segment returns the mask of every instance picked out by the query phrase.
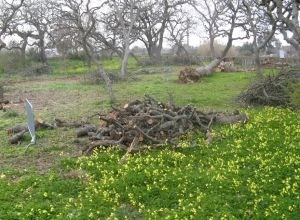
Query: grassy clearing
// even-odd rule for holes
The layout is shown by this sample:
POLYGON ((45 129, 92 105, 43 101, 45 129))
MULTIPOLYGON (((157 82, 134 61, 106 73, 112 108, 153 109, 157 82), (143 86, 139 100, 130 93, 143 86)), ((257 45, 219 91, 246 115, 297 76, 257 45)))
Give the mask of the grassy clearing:
MULTIPOLYGON (((26 145, 30 140, 29 135, 20 146, 12 146, 7 143, 6 128, 16 124, 23 123, 26 119, 22 106, 17 106, 16 110, 0 114, 0 219, 151 219, 262 219, 266 218, 277 219, 295 219, 299 216, 300 142, 300 132, 299 115, 288 110, 272 108, 249 110, 250 123, 231 126, 218 127, 213 130, 214 142, 207 146, 201 134, 190 134, 180 143, 181 149, 175 149, 171 146, 166 146, 160 151, 151 151, 130 157, 125 165, 121 165, 120 161, 124 153, 113 149, 99 151, 90 157, 79 157, 85 140, 79 143, 75 140, 74 130, 57 129, 50 131, 37 131, 43 146, 32 146, 26 156, 23 152, 26 145)), ((89 116, 96 112, 108 110, 110 106, 104 85, 87 84, 81 77, 89 72, 84 63, 69 61, 65 72, 59 62, 50 61, 54 71, 54 75, 34 79, 18 80, 8 87, 7 96, 12 100, 26 97, 30 97, 38 115, 49 121, 56 117, 71 119, 89 116)), ((117 95, 119 104, 141 97, 146 93, 150 94, 163 101, 168 101, 167 92, 172 92, 177 105, 193 104, 201 109, 229 110, 237 107, 234 101, 236 97, 255 77, 255 73, 217 73, 197 83, 185 85, 175 83, 179 67, 173 67, 172 72, 147 75, 135 75, 136 81, 120 81, 112 87, 117 95)), ((108 61, 105 69, 118 70, 119 60, 108 61)), ((138 69, 132 60, 131 69, 138 69)))

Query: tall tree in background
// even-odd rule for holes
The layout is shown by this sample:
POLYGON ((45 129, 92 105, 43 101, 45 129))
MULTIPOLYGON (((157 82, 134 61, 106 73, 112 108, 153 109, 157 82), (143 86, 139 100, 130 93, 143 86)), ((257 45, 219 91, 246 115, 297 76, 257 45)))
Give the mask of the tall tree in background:
POLYGON ((245 31, 249 31, 252 38, 253 38, 252 43, 254 55, 255 56, 256 72, 259 77, 262 77, 262 69, 260 61, 260 53, 266 46, 274 36, 276 29, 276 20, 271 16, 263 10, 260 0, 243 0, 243 9, 245 13, 246 24, 244 26, 245 31))
POLYGON ((211 53, 211 59, 213 60, 217 57, 215 49, 215 40, 223 35, 224 33, 220 31, 223 25, 225 25, 225 21, 222 18, 228 9, 226 6, 226 1, 214 0, 191 0, 189 4, 193 7, 197 14, 197 16, 200 22, 202 27, 204 28, 205 34, 209 40, 210 49, 211 53))
MULTIPOLYGON (((92 4, 91 0, 62 0, 57 3, 56 10, 60 17, 56 20, 60 21, 55 25, 57 30, 65 29, 69 30, 69 34, 72 35, 83 49, 86 55, 89 66, 93 63, 98 66, 98 71, 102 78, 104 79, 110 99, 114 102, 115 101, 115 97, 113 93, 111 81, 104 69, 102 63, 98 61, 96 48, 94 47, 95 41, 94 34, 98 25, 97 21, 97 17, 99 16, 98 12, 102 10, 106 5, 109 1, 98 1, 97 4, 92 4)), ((65 37, 68 35, 66 33, 65 37)))
POLYGON ((47 46, 48 37, 52 31, 50 29, 53 17, 52 8, 52 4, 51 0, 27 0, 21 12, 21 18, 31 31, 31 32, 26 31, 23 33, 30 33, 30 38, 34 40, 33 45, 37 46, 39 53, 41 63, 47 64, 46 50, 47 46))
POLYGON ((285 40, 291 45, 295 48, 298 53, 299 59, 300 57, 300 26, 299 19, 300 1, 298 0, 262 0, 261 5, 265 6, 265 8, 266 12, 276 20, 278 21, 278 26, 280 31, 283 35, 285 40))
POLYGON ((150 58, 151 59, 156 62, 160 61, 161 57, 161 53, 163 45, 166 29, 172 16, 174 16, 176 11, 178 10, 178 6, 185 4, 188 1, 182 0, 172 0, 174 1, 166 0, 161 0, 155 1, 151 0, 143 1, 143 9, 139 16, 139 23, 138 28, 140 33, 138 37, 139 40, 144 43, 150 58))
POLYGON ((22 61, 25 65, 26 59, 26 51, 28 47, 29 46, 33 46, 33 45, 29 43, 30 39, 31 34, 32 36, 32 31, 30 30, 21 30, 17 27, 20 25, 17 25, 17 26, 10 28, 9 34, 13 36, 16 36, 21 39, 18 41, 11 41, 12 45, 8 47, 7 48, 7 49, 12 50, 16 50, 20 51, 22 61))
POLYGON ((225 47, 221 53, 219 57, 217 57, 213 54, 214 58, 211 63, 206 66, 197 68, 197 71, 202 75, 211 75, 215 69, 226 56, 230 49, 234 40, 243 39, 249 37, 241 31, 237 32, 240 34, 235 34, 236 29, 242 30, 242 27, 245 25, 244 14, 242 10, 242 0, 216 0, 212 2, 210 1, 204 1, 206 2, 205 6, 208 13, 210 17, 203 17, 202 9, 198 9, 199 3, 203 3, 203 0, 191 0, 190 3, 203 20, 202 23, 207 26, 208 29, 211 24, 213 29, 212 33, 211 46, 211 50, 213 50, 216 37, 221 36, 226 40, 225 47), (212 25, 210 22, 210 18, 213 14, 217 14, 214 19, 214 23, 212 25))
POLYGON ((21 7, 23 5, 24 1, 25 0, 20 0, 16 1, 12 0, 13 1, 7 0, 1 0, 0 3, 0 50, 6 47, 6 45, 2 39, 3 35, 5 35, 10 25, 10 24, 21 7))
POLYGON ((192 27, 194 23, 193 22, 192 18, 185 12, 181 9, 176 12, 176 16, 174 16, 170 18, 168 28, 167 26, 168 35, 166 38, 172 45, 172 46, 176 48, 176 56, 180 56, 185 55, 183 56, 189 57, 189 54, 187 50, 184 45, 185 43, 188 47, 189 35, 192 27), (185 39, 187 39, 186 43, 185 39))
POLYGON ((113 8, 113 12, 115 15, 116 24, 116 28, 115 29, 120 33, 122 41, 123 47, 123 58, 121 68, 121 76, 125 77, 127 75, 127 71, 128 61, 130 53, 130 45, 135 41, 136 37, 136 33, 134 33, 134 28, 136 24, 135 24, 139 16, 139 15, 141 8, 141 1, 137 0, 113 0, 112 3, 113 8))

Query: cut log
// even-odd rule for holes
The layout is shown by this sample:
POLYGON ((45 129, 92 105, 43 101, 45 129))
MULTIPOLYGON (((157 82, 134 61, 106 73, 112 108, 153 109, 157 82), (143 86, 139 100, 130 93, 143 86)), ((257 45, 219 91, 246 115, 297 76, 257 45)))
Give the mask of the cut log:
POLYGON ((85 125, 85 126, 76 131, 76 137, 80 137, 89 136, 87 135, 91 132, 95 132, 94 133, 98 130, 97 129, 95 126, 91 125, 85 125))
POLYGON ((27 124, 21 124, 23 125, 18 125, 11 128, 7 129, 7 133, 10 135, 11 135, 22 132, 23 131, 28 131, 28 128, 27 124))
POLYGON ((18 144, 24 137, 24 136, 28 130, 24 130, 20 131, 19 133, 17 133, 11 137, 9 139, 9 143, 12 144, 18 144))
POLYGON ((75 121, 71 122, 68 122, 64 120, 59 118, 56 118, 54 119, 57 127, 62 127, 77 128, 81 127, 87 123, 85 122, 79 122, 75 121))

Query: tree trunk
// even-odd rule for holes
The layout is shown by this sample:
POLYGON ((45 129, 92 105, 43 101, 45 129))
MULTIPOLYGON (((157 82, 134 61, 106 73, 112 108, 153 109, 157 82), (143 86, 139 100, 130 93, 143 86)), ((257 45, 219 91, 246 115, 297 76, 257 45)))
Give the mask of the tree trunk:
POLYGON ((116 99, 113 93, 111 80, 110 79, 107 74, 104 70, 103 65, 98 63, 98 70, 102 78, 104 79, 107 89, 111 102, 115 102, 116 100, 116 99))
POLYGON ((40 38, 39 46, 40 52, 40 58, 42 63, 47 65, 48 64, 47 61, 46 53, 45 48, 45 44, 44 39, 40 38))
POLYGON ((210 40, 210 44, 211 58, 212 60, 216 59, 216 55, 214 45, 214 39, 211 35, 210 40))
POLYGON ((112 83, 109 77, 105 71, 102 64, 97 61, 99 60, 97 60, 93 50, 92 49, 92 45, 87 41, 86 40, 87 51, 86 51, 88 56, 90 57, 92 62, 96 64, 98 67, 99 74, 100 74, 104 81, 106 85, 107 91, 111 102, 115 102, 116 101, 116 97, 114 95, 112 88, 112 83), (89 49, 90 47, 90 51, 89 49))
MULTIPOLYGON (((263 78, 262 71, 262 69, 260 61, 260 49, 257 44, 257 42, 256 35, 255 37, 254 35, 253 46, 255 59, 256 73, 258 77, 263 78)), ((256 33, 254 30, 255 36, 256 34, 256 33)))
POLYGON ((126 45, 122 62, 121 71, 121 75, 122 77, 126 77, 127 75, 127 68, 130 51, 129 52, 129 47, 130 46, 126 45))
POLYGON ((262 69, 260 61, 260 57, 259 53, 260 54, 258 50, 256 50, 258 49, 254 50, 255 59, 256 71, 257 77, 258 75, 261 79, 263 77, 262 73, 262 69))
POLYGON ((122 77, 126 77, 127 75, 127 69, 128 61, 130 53, 130 37, 129 33, 125 33, 124 41, 125 45, 123 57, 121 68, 121 75, 122 77))
POLYGON ((151 60, 155 62, 155 63, 159 63, 161 60, 161 50, 155 45, 152 46, 152 47, 149 55, 151 60))
POLYGON ((0 38, 0 52, 4 47, 5 49, 6 45, 0 38))
POLYGON ((24 42, 21 49, 21 57, 23 66, 26 66, 26 51, 27 43, 25 44, 24 42))
POLYGON ((212 62, 206 66, 203 67, 199 67, 197 70, 201 77, 202 76, 207 76, 211 75, 216 67, 221 63, 222 59, 221 58, 217 58, 213 60, 212 61, 212 62))
POLYGON ((89 51, 88 45, 87 44, 85 40, 83 40, 83 48, 85 52, 87 64, 88 64, 88 67, 91 67, 91 63, 92 57, 89 51))

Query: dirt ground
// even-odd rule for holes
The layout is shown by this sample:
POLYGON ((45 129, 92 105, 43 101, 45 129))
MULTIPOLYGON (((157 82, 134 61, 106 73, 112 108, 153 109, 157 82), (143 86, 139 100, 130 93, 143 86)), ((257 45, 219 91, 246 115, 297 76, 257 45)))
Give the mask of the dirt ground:
POLYGON ((79 117, 83 115, 88 112, 86 106, 96 101, 101 99, 100 92, 89 90, 83 90, 79 89, 81 84, 82 84, 82 79, 78 77, 67 77, 69 78, 49 79, 38 79, 34 80, 26 81, 15 82, 8 86, 8 90, 5 95, 5 98, 11 102, 11 108, 21 113, 25 113, 24 104, 25 99, 28 99, 32 104, 36 113, 36 114, 48 117, 69 117, 74 118, 79 117), (54 84, 65 85, 77 85, 78 88, 64 89, 59 89, 51 88, 54 84))

